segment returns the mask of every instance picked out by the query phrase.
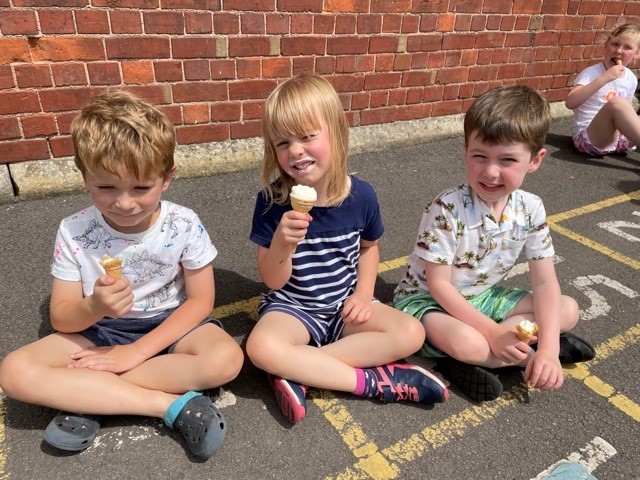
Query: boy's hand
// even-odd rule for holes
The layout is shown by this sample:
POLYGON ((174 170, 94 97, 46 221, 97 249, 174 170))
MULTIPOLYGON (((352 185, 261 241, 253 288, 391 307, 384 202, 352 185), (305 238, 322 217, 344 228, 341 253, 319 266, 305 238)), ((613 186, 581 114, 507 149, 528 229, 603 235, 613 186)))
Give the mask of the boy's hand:
POLYGON ((524 375, 524 379, 531 387, 539 389, 543 391, 549 391, 557 389, 561 387, 564 379, 561 365, 557 355, 546 355, 543 351, 539 351, 534 354, 532 359, 528 363, 524 375))
POLYGON ((116 280, 105 274, 101 276, 96 280, 93 293, 91 297, 94 310, 102 317, 120 318, 130 311, 133 305, 134 296, 128 280, 124 279, 116 280))
POLYGON ((511 328, 506 328, 501 325, 496 325, 495 333, 487 339, 491 350, 495 356, 504 362, 513 365, 521 364, 529 354, 530 348, 527 344, 518 340, 511 328))
POLYGON ((345 323, 360 324, 367 322, 372 317, 371 298, 369 297, 363 297, 354 293, 344 301, 342 316, 345 323))
POLYGON ((305 238, 309 224, 312 220, 311 215, 292 210, 284 213, 274 234, 273 241, 284 243, 291 245, 296 245, 305 238))
POLYGON ((67 366, 70 368, 87 368, 93 370, 107 371, 115 373, 119 373, 126 372, 136 367, 145 361, 147 357, 139 351, 133 343, 128 345, 123 345, 104 347, 91 347, 79 352, 72 353, 70 356, 72 360, 67 366))

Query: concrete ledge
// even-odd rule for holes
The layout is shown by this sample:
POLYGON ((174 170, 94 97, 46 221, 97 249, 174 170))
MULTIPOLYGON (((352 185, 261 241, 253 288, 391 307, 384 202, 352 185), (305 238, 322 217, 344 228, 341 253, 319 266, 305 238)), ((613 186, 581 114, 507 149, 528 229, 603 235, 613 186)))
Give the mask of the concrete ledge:
MULTIPOLYGON (((83 187, 81 176, 75 167, 71 157, 59 159, 27 162, 11 164, 9 168, 5 165, 0 174, 0 203, 6 203, 22 200, 28 200, 57 194, 81 191, 83 187), (11 182, 12 177, 18 189, 18 197, 14 197, 11 182)), ((424 143, 461 134, 464 114, 450 116, 366 126, 351 128, 350 133, 350 154, 358 154, 406 145, 424 143)), ((185 178, 211 175, 258 168, 262 158, 263 146, 261 137, 205 144, 178 146, 176 150, 177 178, 185 178)), ((572 112, 564 107, 563 101, 550 104, 553 118, 571 116, 572 112)))

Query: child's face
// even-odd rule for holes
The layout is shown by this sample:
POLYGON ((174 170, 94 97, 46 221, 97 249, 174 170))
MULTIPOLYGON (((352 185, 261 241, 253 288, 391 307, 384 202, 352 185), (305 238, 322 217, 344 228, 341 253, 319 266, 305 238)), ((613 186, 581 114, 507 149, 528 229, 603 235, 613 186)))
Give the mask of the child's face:
POLYGON ((87 171, 84 177, 85 186, 92 198, 94 204, 109 225, 116 230, 123 233, 140 233, 149 229, 158 218, 160 210, 159 206, 161 193, 167 190, 173 175, 173 170, 168 174, 164 176, 159 175, 145 180, 139 180, 125 172, 120 178, 102 169, 98 169, 91 172, 87 171))
POLYGON ((612 38, 606 43, 604 51, 604 65, 608 68, 616 64, 616 59, 621 59, 622 65, 627 66, 632 62, 638 53, 639 46, 638 42, 628 37, 620 37, 616 38, 612 38))
POLYGON ((332 166, 331 151, 328 129, 324 125, 320 130, 312 131, 303 136, 293 135, 286 138, 275 138, 271 139, 275 149, 280 167, 298 183, 310 186, 320 186, 332 166))
POLYGON ((495 208, 501 212, 510 194, 521 186, 527 173, 537 170, 541 163, 542 159, 546 153, 545 149, 540 150, 532 160, 530 148, 527 144, 520 142, 493 145, 483 142, 477 138, 477 134, 473 131, 465 148, 465 160, 467 168, 467 179, 472 189, 492 210, 495 208))

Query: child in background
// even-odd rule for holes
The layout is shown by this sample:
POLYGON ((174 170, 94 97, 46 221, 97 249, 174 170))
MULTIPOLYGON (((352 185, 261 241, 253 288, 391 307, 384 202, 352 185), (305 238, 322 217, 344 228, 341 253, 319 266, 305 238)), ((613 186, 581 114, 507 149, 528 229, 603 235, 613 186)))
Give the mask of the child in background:
POLYGON ((561 363, 573 363, 593 359, 593 348, 575 335, 566 332, 576 325, 579 313, 576 301, 561 294, 553 263, 554 250, 552 245, 544 207, 540 198, 519 189, 527 173, 535 172, 539 168, 546 153, 543 144, 550 125, 550 110, 547 101, 536 91, 524 86, 508 86, 491 90, 478 97, 464 118, 466 184, 443 191, 424 210, 415 247, 409 258, 407 273, 395 290, 394 303, 397 308, 416 317, 424 326, 427 341, 421 351, 424 356, 440 357, 437 368, 468 396, 479 401, 496 399, 502 392, 502 383, 489 369, 508 366, 525 366, 524 378, 532 387, 547 391, 559 388, 563 382, 561 363), (499 285, 514 265, 523 249, 529 262, 532 292, 499 285), (516 325, 524 319, 537 322, 540 332, 527 343, 516 337, 516 325))
POLYGON ((45 430, 45 441, 61 450, 78 451, 90 447, 98 431, 100 418, 93 415, 140 415, 163 418, 166 424, 182 433, 192 454, 202 459, 210 457, 221 444, 226 434, 226 421, 207 395, 198 392, 229 382, 237 376, 243 363, 243 351, 216 319, 209 317, 214 303, 214 278, 211 263, 218 253, 195 212, 161 199, 174 177, 175 130, 168 118, 156 108, 126 92, 110 91, 97 95, 71 124, 76 162, 94 205, 63 220, 58 231, 51 270, 54 277, 50 302, 50 321, 56 332, 10 353, 0 365, 0 385, 7 395, 21 401, 77 413, 59 413, 45 430), (105 254, 123 260, 122 278, 117 280, 105 274, 99 262, 105 254))
POLYGON ((602 62, 588 67, 578 74, 573 83, 573 87, 566 98, 565 106, 573 110, 572 131, 573 142, 577 149, 592 156, 602 156, 612 153, 623 153, 640 143, 640 120, 632 103, 638 84, 638 79, 627 66, 637 57, 640 43, 640 26, 633 24, 625 24, 616 28, 610 35, 604 47, 604 57, 602 62))
POLYGON ((259 306, 259 320, 247 340, 247 354, 256 366, 266 371, 282 412, 291 423, 299 423, 306 414, 306 394, 309 386, 354 393, 364 397, 377 397, 382 401, 407 400, 431 405, 447 399, 448 391, 436 377, 418 366, 394 362, 416 352, 423 343, 424 331, 411 317, 375 300, 374 291, 380 252, 378 241, 384 231, 376 193, 369 184, 347 173, 348 126, 339 97, 329 82, 319 76, 302 76, 288 80, 277 87, 267 100, 263 116, 264 160, 262 171, 263 190, 259 193, 254 212, 251 238, 257 245, 257 264, 263 282, 271 289, 259 306), (293 211, 288 196, 295 183, 313 187, 317 193, 317 202, 309 214, 293 211))

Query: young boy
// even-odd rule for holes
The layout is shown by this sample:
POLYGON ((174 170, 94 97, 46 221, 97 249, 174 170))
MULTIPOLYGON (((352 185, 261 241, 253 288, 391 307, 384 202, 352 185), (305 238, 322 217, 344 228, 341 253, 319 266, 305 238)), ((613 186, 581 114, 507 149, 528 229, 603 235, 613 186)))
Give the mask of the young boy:
POLYGON ((623 153, 640 143, 640 119, 632 103, 638 84, 638 79, 627 66, 637 58, 640 44, 640 25, 624 24, 614 30, 605 43, 603 61, 595 65, 589 66, 577 75, 565 102, 566 107, 574 111, 572 123, 572 134, 574 145, 579 151, 598 157, 613 153, 623 153))
POLYGON ((210 457, 221 444, 227 431, 225 420, 209 398, 198 391, 215 387, 235 379, 243 363, 243 353, 237 342, 222 329, 218 320, 209 317, 214 301, 214 278, 211 263, 217 252, 195 212, 160 198, 169 187, 174 173, 175 130, 168 118, 156 108, 126 92, 108 91, 96 96, 72 123, 75 160, 94 205, 63 220, 58 231, 51 270, 54 277, 50 303, 50 320, 56 332, 10 353, 0 365, 0 386, 8 396, 21 401, 77 413, 59 413, 45 430, 45 441, 61 450, 80 451, 91 445, 99 429, 99 415, 131 414, 163 418, 166 424, 184 434, 190 453, 202 459, 210 457), (106 254, 122 261, 122 279, 107 276, 100 262, 106 254))
POLYGON ((415 248, 409 258, 408 271, 395 290, 395 307, 421 320, 426 332, 426 342, 420 353, 426 356, 449 358, 438 360, 438 367, 463 393, 478 401, 495 399, 502 393, 502 385, 497 377, 485 369, 512 366, 526 367, 524 377, 532 387, 547 391, 559 388, 563 382, 562 364, 584 361, 594 358, 593 348, 573 334, 565 333, 576 325, 579 311, 576 301, 561 294, 553 263, 554 252, 542 202, 538 196, 519 190, 526 174, 538 170, 547 151, 542 147, 551 121, 549 105, 536 90, 523 86, 505 86, 488 91, 477 99, 464 118, 466 184, 442 192, 423 212, 415 248), (532 292, 498 285, 514 265, 522 249, 529 261, 532 292), (537 322, 539 334, 530 340, 531 346, 516 337, 516 325, 524 319, 537 322))

